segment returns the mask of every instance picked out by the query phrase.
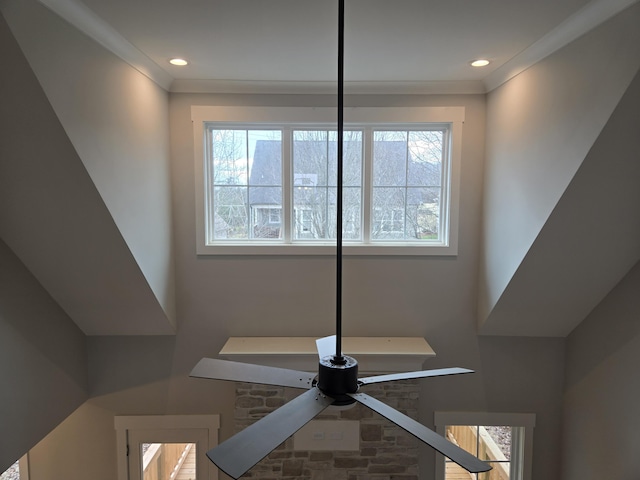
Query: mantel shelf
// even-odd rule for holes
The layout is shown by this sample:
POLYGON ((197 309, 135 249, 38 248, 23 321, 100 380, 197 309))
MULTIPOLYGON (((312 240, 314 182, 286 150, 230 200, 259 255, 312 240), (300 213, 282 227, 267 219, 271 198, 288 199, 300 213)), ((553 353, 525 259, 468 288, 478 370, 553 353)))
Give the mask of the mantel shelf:
MULTIPOLYGON (((357 358, 360 372, 394 372, 420 370, 425 360, 435 356, 435 352, 423 337, 343 337, 342 342, 343 353, 357 358)), ((220 357, 242 362, 308 371, 317 371, 318 356, 314 337, 230 337, 219 353, 220 357)))

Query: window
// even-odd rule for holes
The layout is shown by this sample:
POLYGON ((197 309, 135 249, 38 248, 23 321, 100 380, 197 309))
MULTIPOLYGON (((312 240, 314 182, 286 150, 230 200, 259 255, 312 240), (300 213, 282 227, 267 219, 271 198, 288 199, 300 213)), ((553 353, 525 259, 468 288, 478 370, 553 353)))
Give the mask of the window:
MULTIPOLYGON (((194 126, 198 240, 198 254, 334 254, 336 234, 337 134, 335 127, 335 109, 287 108, 242 108, 192 107, 194 126)), ((342 235, 345 254, 457 254, 457 217, 461 131, 464 108, 427 108, 401 109, 371 108, 346 109, 343 144, 343 191, 342 235)))
POLYGON ((441 242, 442 227, 440 220, 442 216, 441 208, 446 208, 447 203, 442 194, 442 182, 448 162, 446 160, 449 129, 441 127, 433 127, 429 129, 423 127, 417 130, 401 130, 389 131, 373 130, 373 169, 372 202, 374 214, 371 234, 374 241, 381 240, 430 241, 441 242))
POLYGON ((437 480, 456 480, 460 478, 467 478, 475 480, 531 480, 531 462, 533 431, 536 416, 532 414, 461 413, 436 412, 435 419, 437 431, 450 441, 493 466, 492 471, 475 474, 470 474, 447 458, 440 455, 441 459, 437 462, 436 475, 437 480))
POLYGON ((176 480, 182 478, 188 478, 192 480, 217 480, 218 470, 206 457, 206 452, 218 444, 219 415, 178 415, 158 416, 150 415, 148 416, 119 416, 115 417, 118 452, 118 478, 122 480, 176 480))

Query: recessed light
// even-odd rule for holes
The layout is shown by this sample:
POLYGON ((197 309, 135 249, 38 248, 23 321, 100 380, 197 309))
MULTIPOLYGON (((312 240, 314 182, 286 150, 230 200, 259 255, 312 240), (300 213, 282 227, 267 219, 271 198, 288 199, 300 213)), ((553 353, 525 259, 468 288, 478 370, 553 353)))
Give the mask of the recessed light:
POLYGON ((480 67, 487 66, 490 62, 489 60, 483 59, 478 59, 471 62, 471 65, 475 67, 480 67))
POLYGON ((180 58, 173 58, 169 60, 169 63, 176 66, 186 66, 188 63, 188 61, 184 59, 180 58))

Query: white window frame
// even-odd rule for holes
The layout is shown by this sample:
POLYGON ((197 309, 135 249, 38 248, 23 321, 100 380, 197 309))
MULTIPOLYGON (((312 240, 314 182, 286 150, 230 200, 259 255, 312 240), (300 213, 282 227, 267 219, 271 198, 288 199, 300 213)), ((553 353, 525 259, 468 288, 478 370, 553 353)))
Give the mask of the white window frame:
MULTIPOLYGON (((133 416, 115 416, 114 421, 114 427, 116 431, 118 480, 129 480, 130 461, 131 455, 129 444, 133 431, 137 434, 147 432, 174 431, 187 432, 192 431, 194 437, 201 436, 200 432, 205 431, 206 445, 199 445, 198 449, 203 451, 201 454, 218 445, 218 433, 220 425, 219 415, 155 415, 133 416)), ((218 469, 212 462, 206 461, 207 470, 202 478, 204 480, 218 480, 218 469)), ((197 443, 190 440, 183 443, 197 443)))
MULTIPOLYGON (((236 124, 242 128, 266 127, 280 124, 289 128, 290 124, 324 125, 336 122, 336 108, 319 107, 246 107, 191 106, 191 117, 193 124, 194 146, 196 228, 196 254, 201 255, 335 255, 335 246, 327 243, 269 243, 225 244, 207 245, 205 232, 206 226, 205 157, 206 123, 216 122, 226 125, 236 124)), ((366 243, 343 243, 343 255, 458 255, 458 229, 462 140, 462 131, 465 115, 465 107, 451 107, 353 107, 344 109, 344 124, 389 126, 434 123, 449 124, 451 129, 449 172, 443 172, 449 179, 442 185, 442 196, 447 199, 448 211, 443 212, 443 239, 439 244, 384 242, 366 243)), ((292 221, 290 206, 285 195, 282 218, 284 231, 291 232, 292 221)), ((371 166, 364 164, 363 169, 363 195, 371 195, 371 166)), ((289 164, 283 163, 283 178, 290 179, 289 164)), ((289 142, 282 141, 286 157, 290 148, 289 142)), ((369 225, 364 224, 363 235, 368 235, 369 225)), ((363 144, 365 149, 370 148, 365 137, 363 144)), ((288 184, 283 182, 283 188, 288 188, 288 184)))
MULTIPOLYGON (((533 434, 533 430, 535 426, 535 414, 531 413, 506 413, 484 412, 434 412, 434 423, 436 428, 436 432, 444 436, 446 433, 446 426, 453 425, 509 426, 514 427, 524 427, 524 433, 522 453, 522 458, 513 458, 519 452, 512 452, 512 456, 511 463, 517 462, 521 465, 522 471, 522 480, 532 480, 533 434)), ((435 480, 445 480, 445 458, 442 454, 436 453, 436 471, 435 480)))

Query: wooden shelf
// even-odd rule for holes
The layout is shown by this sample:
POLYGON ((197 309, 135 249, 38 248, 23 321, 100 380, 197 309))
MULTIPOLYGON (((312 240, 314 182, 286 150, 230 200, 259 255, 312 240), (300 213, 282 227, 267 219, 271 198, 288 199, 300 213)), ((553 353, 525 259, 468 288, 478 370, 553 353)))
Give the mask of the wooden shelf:
MULTIPOLYGON (((425 360, 435 356, 435 352, 423 337, 342 337, 342 353, 355 357, 358 361, 360 372, 394 372, 420 370, 425 360)), ((230 337, 219 353, 221 357, 236 361, 309 371, 317 370, 318 357, 314 337, 230 337)))

